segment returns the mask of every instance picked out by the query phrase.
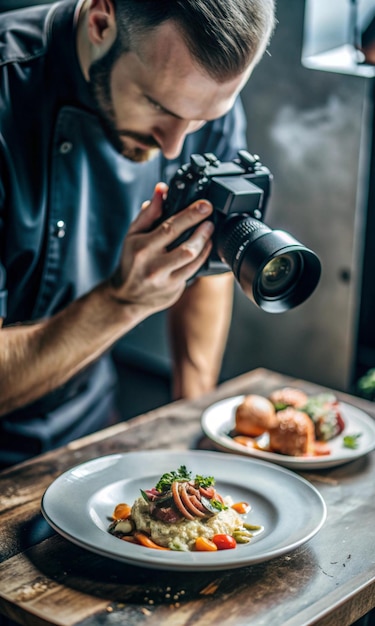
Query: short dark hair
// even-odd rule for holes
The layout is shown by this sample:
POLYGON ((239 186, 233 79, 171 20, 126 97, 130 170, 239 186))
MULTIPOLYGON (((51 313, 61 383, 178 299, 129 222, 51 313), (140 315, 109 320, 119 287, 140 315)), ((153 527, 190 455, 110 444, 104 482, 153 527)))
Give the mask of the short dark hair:
POLYGON ((275 11, 274 0, 113 0, 115 8, 119 43, 123 51, 131 49, 148 31, 169 20, 173 20, 179 29, 192 55, 211 77, 220 81, 225 81, 243 72, 251 62, 257 62, 263 53, 273 32, 275 24, 275 11))

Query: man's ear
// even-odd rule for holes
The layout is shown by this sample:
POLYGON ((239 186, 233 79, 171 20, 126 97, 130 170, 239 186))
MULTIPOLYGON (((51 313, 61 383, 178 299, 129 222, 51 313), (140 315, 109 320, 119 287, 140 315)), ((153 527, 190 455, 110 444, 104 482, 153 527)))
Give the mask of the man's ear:
POLYGON ((91 0, 88 10, 88 34, 91 44, 105 50, 109 49, 115 40, 117 32, 114 6, 112 0, 91 0))

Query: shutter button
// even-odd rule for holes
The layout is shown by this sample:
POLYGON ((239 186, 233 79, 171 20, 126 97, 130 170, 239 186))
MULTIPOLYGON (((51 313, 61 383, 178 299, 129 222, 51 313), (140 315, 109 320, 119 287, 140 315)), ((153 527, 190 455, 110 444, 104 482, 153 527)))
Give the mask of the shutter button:
POLYGON ((63 141, 65 142, 62 142, 59 148, 59 150, 61 154, 65 154, 69 153, 72 149, 73 148, 73 144, 72 143, 68 141, 63 141))
POLYGON ((62 220, 58 220, 55 227, 54 232, 54 236, 58 238, 63 238, 66 234, 66 223, 62 220))

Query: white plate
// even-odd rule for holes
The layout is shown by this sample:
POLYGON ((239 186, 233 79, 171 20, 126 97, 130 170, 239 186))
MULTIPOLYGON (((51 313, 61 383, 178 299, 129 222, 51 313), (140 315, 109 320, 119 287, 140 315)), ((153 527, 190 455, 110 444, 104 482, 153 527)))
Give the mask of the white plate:
POLYGON ((58 477, 47 489, 42 500, 42 512, 48 523, 65 538, 80 546, 98 554, 134 565, 163 570, 213 570, 232 569, 268 560, 289 552, 311 539, 320 529, 326 519, 326 506, 320 494, 310 483, 288 470, 266 463, 233 455, 225 455, 215 452, 166 450, 162 451, 145 451, 111 455, 92 460, 75 467, 58 477), (230 495, 234 501, 247 501, 253 508, 246 518, 247 522, 264 526, 264 530, 247 544, 238 545, 235 549, 215 552, 189 552, 161 551, 124 542, 108 533, 109 519, 117 503, 124 502, 132 503, 140 495, 140 489, 146 489, 155 485, 163 473, 178 469, 182 464, 194 474, 215 476, 217 490, 223 495, 230 495))
POLYGON ((345 428, 343 432, 328 443, 332 453, 326 456, 307 457, 284 455, 263 450, 248 448, 234 441, 230 434, 235 425, 235 410, 246 396, 242 395, 225 399, 214 404, 207 408, 202 415, 201 423, 203 431, 219 450, 235 453, 266 460, 293 469, 321 469, 340 465, 349 462, 370 452, 375 446, 375 421, 368 415, 356 407, 340 402, 345 428), (343 436, 352 435, 358 433, 362 433, 358 440, 358 446, 355 450, 343 446, 343 436))

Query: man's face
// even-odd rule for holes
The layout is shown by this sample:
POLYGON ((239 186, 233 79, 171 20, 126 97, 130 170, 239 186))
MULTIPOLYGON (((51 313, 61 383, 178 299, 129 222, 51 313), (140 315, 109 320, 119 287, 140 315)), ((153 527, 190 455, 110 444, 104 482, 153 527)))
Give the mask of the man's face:
POLYGON ((132 161, 140 162, 148 160, 160 150, 166 158, 172 159, 179 155, 186 135, 200 128, 205 122, 222 116, 231 108, 236 97, 250 75, 250 69, 229 81, 219 83, 205 73, 192 58, 176 26, 172 23, 166 22, 154 30, 136 51, 116 54, 117 43, 102 57, 91 65, 89 72, 91 89, 110 138, 117 150, 132 161))

